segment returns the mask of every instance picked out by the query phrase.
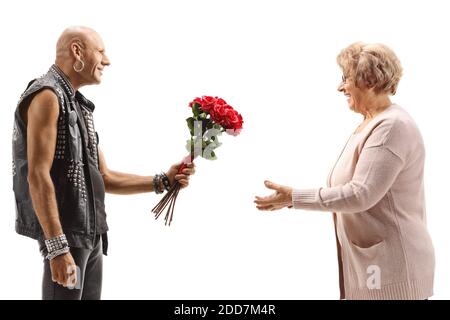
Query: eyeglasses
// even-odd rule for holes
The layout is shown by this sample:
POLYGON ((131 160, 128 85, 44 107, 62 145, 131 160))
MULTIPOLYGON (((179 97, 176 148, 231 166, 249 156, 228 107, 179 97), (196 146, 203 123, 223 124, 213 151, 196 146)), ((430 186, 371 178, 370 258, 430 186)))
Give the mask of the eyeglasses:
POLYGON ((342 82, 343 84, 347 84, 352 81, 353 81, 352 78, 353 77, 348 77, 344 75, 342 75, 342 82))

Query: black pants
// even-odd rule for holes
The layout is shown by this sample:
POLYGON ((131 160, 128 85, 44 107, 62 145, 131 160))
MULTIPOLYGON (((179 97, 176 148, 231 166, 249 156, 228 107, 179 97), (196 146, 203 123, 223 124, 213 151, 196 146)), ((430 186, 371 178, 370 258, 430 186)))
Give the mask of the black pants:
POLYGON ((48 260, 44 258, 44 269, 42 291, 42 300, 97 300, 101 299, 103 259, 101 236, 97 236, 96 246, 93 250, 78 248, 71 248, 70 251, 77 266, 77 284, 73 290, 62 286, 57 283, 52 281, 52 277, 50 268, 50 264, 48 260))

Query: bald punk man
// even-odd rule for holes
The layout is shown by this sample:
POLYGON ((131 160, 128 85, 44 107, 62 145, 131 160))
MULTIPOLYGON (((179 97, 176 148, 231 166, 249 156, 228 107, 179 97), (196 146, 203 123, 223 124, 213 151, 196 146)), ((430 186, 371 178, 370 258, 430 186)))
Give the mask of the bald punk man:
POLYGON ((104 156, 99 148, 99 140, 93 121, 94 104, 77 91, 85 85, 100 84, 104 68, 110 65, 103 42, 98 33, 88 27, 70 27, 62 33, 57 43, 56 60, 45 75, 30 82, 21 97, 16 110, 13 134, 13 186, 16 203, 16 233, 38 240, 41 252, 45 256, 42 292, 42 299, 101 299, 103 257, 107 252, 107 226, 104 200, 106 192, 116 194, 133 194, 149 192, 161 193, 177 180, 184 187, 188 185, 189 176, 195 171, 192 163, 178 175, 179 163, 172 165, 168 171, 154 176, 141 176, 114 171, 107 167, 104 156))

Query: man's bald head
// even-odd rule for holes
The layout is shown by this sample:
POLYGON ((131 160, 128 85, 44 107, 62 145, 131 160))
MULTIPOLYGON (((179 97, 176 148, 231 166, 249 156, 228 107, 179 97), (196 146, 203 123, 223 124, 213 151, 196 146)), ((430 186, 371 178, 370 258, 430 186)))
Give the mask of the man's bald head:
POLYGON ((56 47, 56 54, 57 60, 61 58, 66 58, 70 56, 71 46, 73 43, 77 43, 83 50, 88 46, 94 44, 95 40, 101 38, 96 31, 88 27, 82 26, 73 26, 65 29, 58 39, 56 47))
POLYGON ((110 64, 109 60, 106 55, 103 42, 99 34, 94 30, 88 27, 80 26, 66 28, 60 36, 57 42, 56 49, 56 64, 68 77, 75 87, 92 84, 97 84, 101 82, 101 77, 104 67, 110 64))

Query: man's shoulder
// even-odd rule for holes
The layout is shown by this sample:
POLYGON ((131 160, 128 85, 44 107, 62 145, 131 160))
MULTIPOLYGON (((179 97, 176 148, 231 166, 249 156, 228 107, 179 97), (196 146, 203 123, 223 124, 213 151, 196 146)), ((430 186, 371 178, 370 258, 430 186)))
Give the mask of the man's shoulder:
POLYGON ((32 97, 33 99, 39 95, 47 99, 54 99, 62 101, 63 99, 63 93, 62 89, 53 75, 49 72, 40 77, 30 81, 26 89, 23 93, 20 98, 19 103, 28 98, 32 97))
MULTIPOLYGON (((54 90, 52 90, 49 88, 44 87, 33 96, 32 100, 34 104, 37 104, 54 108, 58 108, 59 104, 58 103, 58 97, 54 90)), ((31 99, 30 102, 31 104, 31 99)))

